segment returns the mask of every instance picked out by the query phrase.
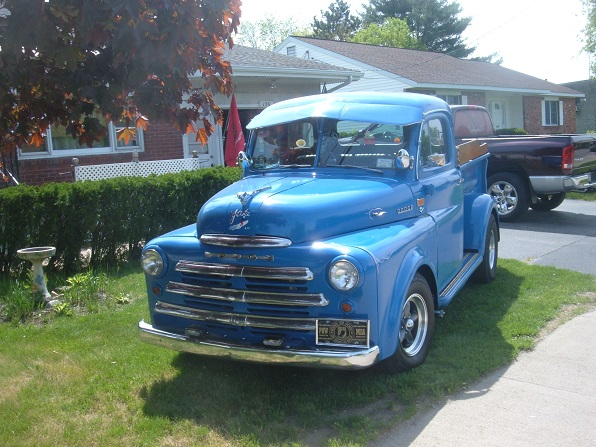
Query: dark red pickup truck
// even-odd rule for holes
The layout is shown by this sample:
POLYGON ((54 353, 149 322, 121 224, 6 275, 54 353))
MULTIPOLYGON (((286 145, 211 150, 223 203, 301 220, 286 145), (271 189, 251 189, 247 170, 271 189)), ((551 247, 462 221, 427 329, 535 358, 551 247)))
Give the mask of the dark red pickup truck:
POLYGON ((563 202, 567 191, 579 191, 596 187, 596 135, 529 135, 501 136, 495 135, 490 115, 484 107, 470 105, 451 106, 454 117, 456 143, 460 144, 471 139, 477 139, 482 143, 487 143, 490 154, 488 165, 488 187, 490 194, 496 197, 500 219, 504 221, 513 221, 520 218, 531 208, 537 211, 547 211, 555 208, 563 202))

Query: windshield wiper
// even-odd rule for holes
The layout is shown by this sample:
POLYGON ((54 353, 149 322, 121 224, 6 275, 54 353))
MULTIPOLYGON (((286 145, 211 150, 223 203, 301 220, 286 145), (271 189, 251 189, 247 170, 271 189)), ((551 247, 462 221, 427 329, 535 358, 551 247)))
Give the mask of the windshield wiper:
POLYGON ((384 171, 380 169, 362 166, 351 165, 343 164, 325 164, 325 167, 334 167, 347 168, 351 168, 363 170, 371 172, 380 173, 384 173, 384 171))

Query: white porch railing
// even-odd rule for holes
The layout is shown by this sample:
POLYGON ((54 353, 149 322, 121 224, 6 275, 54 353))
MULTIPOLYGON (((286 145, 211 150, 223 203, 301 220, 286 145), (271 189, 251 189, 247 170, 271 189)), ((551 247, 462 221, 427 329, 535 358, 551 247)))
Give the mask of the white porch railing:
POLYGON ((74 158, 73 163, 74 177, 75 181, 92 180, 96 180, 119 177, 146 177, 152 174, 158 175, 163 174, 195 170, 209 166, 208 161, 203 161, 197 158, 177 159, 150 161, 133 161, 125 163, 120 163, 80 166, 78 164, 78 159, 74 158))

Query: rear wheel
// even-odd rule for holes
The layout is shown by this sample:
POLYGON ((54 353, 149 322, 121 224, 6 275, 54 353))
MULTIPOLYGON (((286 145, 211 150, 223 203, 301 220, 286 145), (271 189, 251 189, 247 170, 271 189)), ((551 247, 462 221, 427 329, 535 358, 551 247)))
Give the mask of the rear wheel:
POLYGON ((427 282, 422 275, 416 274, 410 285, 404 304, 401 311, 398 345, 395 353, 383 362, 386 371, 393 373, 407 371, 421 365, 424 361, 429 351, 434 329, 434 308, 433 295, 427 282))
POLYGON ((498 228, 495 217, 491 214, 487 227, 487 232, 485 238, 484 256, 482 262, 473 274, 473 280, 480 283, 488 283, 494 280, 496 276, 498 253, 498 228))
POLYGON ((517 174, 506 172, 501 172, 491 175, 488 179, 488 191, 496 200, 499 217, 501 221, 513 221, 518 219, 524 215, 527 211, 530 203, 529 188, 522 178, 517 174))
POLYGON ((541 194, 537 195, 537 202, 530 204, 530 208, 536 211, 549 211, 558 207, 564 201, 566 197, 566 192, 551 194, 541 194))

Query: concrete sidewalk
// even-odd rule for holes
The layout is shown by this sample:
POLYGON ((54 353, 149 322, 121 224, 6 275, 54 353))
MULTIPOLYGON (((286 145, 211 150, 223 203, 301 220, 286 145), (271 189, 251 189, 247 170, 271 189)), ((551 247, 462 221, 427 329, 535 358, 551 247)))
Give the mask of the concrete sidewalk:
POLYGON ((537 344, 534 351, 522 354, 510 367, 499 370, 463 391, 398 426, 373 445, 377 447, 422 446, 447 446, 472 447, 482 446, 559 447, 563 446, 586 447, 596 447, 596 332, 596 310, 575 318, 558 328, 537 344))

